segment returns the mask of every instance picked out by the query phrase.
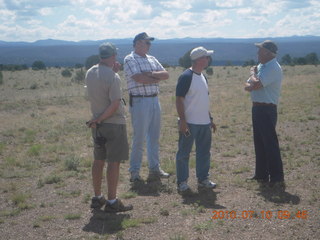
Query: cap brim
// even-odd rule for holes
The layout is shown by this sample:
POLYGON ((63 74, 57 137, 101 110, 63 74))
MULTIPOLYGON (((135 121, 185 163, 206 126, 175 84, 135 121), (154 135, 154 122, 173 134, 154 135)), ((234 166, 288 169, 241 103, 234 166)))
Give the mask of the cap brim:
POLYGON ((144 39, 148 40, 153 41, 154 41, 155 38, 153 37, 149 37, 144 39))
POLYGON ((257 47, 262 48, 263 48, 263 43, 255 43, 254 45, 257 47))
POLYGON ((211 56, 214 52, 214 50, 207 50, 207 56, 211 56))

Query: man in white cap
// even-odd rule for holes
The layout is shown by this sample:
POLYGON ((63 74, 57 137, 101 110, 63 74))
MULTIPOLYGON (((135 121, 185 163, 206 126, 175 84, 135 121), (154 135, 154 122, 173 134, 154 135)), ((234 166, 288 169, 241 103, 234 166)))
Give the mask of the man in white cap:
POLYGON ((210 113, 210 103, 207 80, 202 72, 208 65, 210 61, 210 57, 213 53, 213 50, 208 50, 203 47, 197 47, 192 50, 190 54, 192 65, 189 69, 185 70, 180 76, 176 88, 176 107, 179 117, 179 140, 178 151, 176 155, 176 170, 177 176, 178 192, 183 193, 190 190, 190 189, 187 183, 189 175, 189 158, 193 143, 195 140, 196 150, 196 176, 198 180, 198 187, 211 189, 216 187, 216 183, 209 181, 210 158, 211 154, 210 153, 212 136, 212 130, 215 131, 216 127, 210 113))
POLYGON ((263 42, 254 44, 258 47, 258 57, 259 65, 251 68, 251 75, 245 87, 245 90, 250 92, 253 104, 252 109, 252 115, 254 144, 256 157, 255 174, 251 179, 260 182, 268 183, 272 187, 276 186, 278 188, 285 189, 283 167, 276 130, 277 116, 277 107, 281 90, 282 74, 282 70, 276 58, 276 54, 278 49, 275 43, 269 40, 263 42))

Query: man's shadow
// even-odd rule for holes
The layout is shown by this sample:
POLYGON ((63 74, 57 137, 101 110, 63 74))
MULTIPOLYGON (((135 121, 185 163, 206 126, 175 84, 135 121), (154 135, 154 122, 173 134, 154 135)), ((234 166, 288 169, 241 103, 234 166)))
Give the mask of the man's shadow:
POLYGON ((217 193, 212 189, 198 188, 198 192, 195 192, 191 190, 188 190, 184 193, 179 194, 182 196, 183 200, 183 204, 192 205, 196 204, 199 206, 203 206, 204 208, 221 209, 225 209, 225 207, 218 204, 216 204, 217 196, 218 193, 219 195, 219 192, 217 193))
POLYGON ((270 187, 264 183, 259 183, 259 186, 258 191, 259 191, 258 195, 263 196, 266 200, 271 202, 284 204, 287 203, 296 205, 300 203, 300 197, 296 195, 291 194, 285 191, 285 187, 277 187, 279 188, 274 187, 270 187))
POLYGON ((151 179, 136 181, 131 184, 130 191, 136 192, 138 195, 143 196, 160 196, 160 193, 171 193, 174 191, 173 190, 170 186, 169 181, 171 180, 167 179, 162 179, 162 182, 160 178, 153 178, 155 179, 151 179))
POLYGON ((93 214, 89 222, 83 227, 83 231, 96 233, 102 235, 109 234, 113 234, 123 230, 123 228, 122 223, 124 219, 126 219, 130 218, 130 215, 128 214, 107 213, 102 210, 98 209, 100 210, 92 210, 93 214))

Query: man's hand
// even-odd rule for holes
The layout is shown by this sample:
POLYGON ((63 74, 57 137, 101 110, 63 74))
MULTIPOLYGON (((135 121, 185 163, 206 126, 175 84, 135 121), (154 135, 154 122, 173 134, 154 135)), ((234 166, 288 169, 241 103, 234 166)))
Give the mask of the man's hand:
POLYGON ((217 129, 215 124, 212 120, 211 122, 211 126, 213 133, 215 133, 217 129))
POLYGON ((96 128, 98 123, 97 122, 96 120, 90 120, 86 122, 87 127, 90 128, 96 128))
POLYGON ((179 125, 179 131, 184 134, 185 133, 188 131, 189 131, 187 123, 185 120, 181 120, 180 118, 179 125))
POLYGON ((120 70, 121 66, 121 64, 117 61, 116 61, 113 66, 113 71, 116 73, 120 70))

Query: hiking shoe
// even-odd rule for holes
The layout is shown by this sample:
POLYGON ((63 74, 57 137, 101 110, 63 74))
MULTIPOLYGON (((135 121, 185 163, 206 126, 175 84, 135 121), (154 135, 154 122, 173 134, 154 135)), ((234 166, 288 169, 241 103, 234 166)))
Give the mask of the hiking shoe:
POLYGON ((168 178, 171 176, 169 175, 171 174, 167 173, 160 168, 159 170, 155 171, 150 171, 149 174, 148 179, 153 179, 164 178, 168 178))
POLYGON ((178 184, 178 192, 182 193, 187 191, 191 189, 190 188, 187 183, 187 181, 183 181, 185 182, 180 182, 182 183, 178 184))
POLYGON ((105 212, 114 212, 112 213, 119 212, 123 212, 128 211, 133 209, 133 206, 131 204, 126 206, 122 203, 120 199, 116 199, 116 201, 112 204, 111 205, 108 201, 107 203, 106 201, 105 212))
POLYGON ((283 181, 272 181, 269 183, 269 187, 275 190, 280 190, 285 191, 286 187, 285 182, 283 181))
POLYGON ((92 197, 91 201, 91 205, 90 207, 94 209, 100 209, 104 204, 105 206, 106 200, 104 196, 100 196, 100 197, 95 196, 93 197, 92 197))
POLYGON ((211 189, 216 187, 216 183, 213 182, 208 179, 206 179, 200 182, 198 182, 198 187, 201 188, 206 188, 210 189, 211 187, 211 189))
POLYGON ((131 172, 130 182, 142 181, 142 179, 139 174, 139 172, 131 172))

